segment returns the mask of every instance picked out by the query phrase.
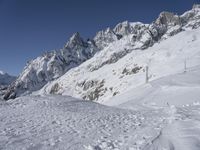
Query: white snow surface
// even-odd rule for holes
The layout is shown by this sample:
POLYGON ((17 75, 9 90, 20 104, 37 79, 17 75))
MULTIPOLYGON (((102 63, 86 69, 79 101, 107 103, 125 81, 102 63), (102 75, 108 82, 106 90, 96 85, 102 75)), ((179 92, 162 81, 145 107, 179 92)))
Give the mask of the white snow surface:
POLYGON ((88 101, 84 101, 65 96, 37 97, 24 97, 18 98, 12 101, 4 102, 0 102, 0 118, 1 122, 0 127, 0 149, 53 149, 80 150, 84 149, 88 150, 93 149, 131 149, 138 149, 139 147, 143 147, 157 135, 165 121, 164 120, 163 116, 167 115, 164 111, 162 117, 160 111, 148 109, 137 111, 127 110, 106 106, 88 101), (153 118, 148 117, 150 116, 154 116, 153 118))
POLYGON ((107 100, 104 104, 112 106, 116 106, 119 105, 128 108, 133 109, 131 103, 135 105, 135 104, 142 105, 147 105, 163 107, 168 105, 183 106, 187 104, 190 105, 199 101, 200 93, 200 66, 196 66, 187 70, 187 72, 179 73, 167 76, 151 81, 147 84, 145 84, 129 90, 129 91, 122 94, 118 96, 111 98, 108 102, 107 100))
POLYGON ((103 105, 94 102, 81 100, 67 96, 31 96, 21 97, 14 100, 6 101, 0 101, 0 149, 26 149, 31 150, 36 149, 53 150, 57 149, 62 150, 139 150, 200 150, 200 103, 199 96, 200 82, 199 78, 200 72, 200 67, 197 66, 184 73, 180 73, 168 76, 152 81, 145 85, 136 88, 122 95, 117 96, 103 105))
POLYGON ((145 67, 148 66, 149 68, 149 81, 152 81, 168 75, 180 73, 184 72, 185 61, 186 63, 186 70, 196 66, 200 65, 200 28, 194 30, 184 31, 172 37, 155 44, 151 47, 145 50, 135 50, 125 56, 114 63, 106 64, 102 67, 98 68, 97 70, 91 71, 91 69, 106 61, 109 58, 113 58, 109 55, 112 54, 112 50, 119 51, 125 47, 127 40, 122 40, 115 43, 106 49, 102 51, 95 55, 95 56, 78 67, 70 70, 66 74, 54 81, 46 85, 39 93, 47 94, 52 93, 52 89, 57 88, 53 93, 55 94, 70 95, 74 97, 93 100, 103 103, 113 97, 113 96, 122 94, 129 90, 145 84, 145 67), (133 74, 134 68, 141 68, 133 74), (125 69, 127 72, 123 73, 125 69))

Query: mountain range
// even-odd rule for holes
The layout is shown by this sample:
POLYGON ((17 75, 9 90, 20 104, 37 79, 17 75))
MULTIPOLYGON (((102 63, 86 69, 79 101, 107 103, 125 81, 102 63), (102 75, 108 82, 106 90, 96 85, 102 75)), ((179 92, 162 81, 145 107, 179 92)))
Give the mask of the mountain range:
POLYGON ((93 39, 84 40, 79 33, 75 33, 64 46, 60 50, 48 52, 28 62, 24 69, 18 77, 13 77, 1 71, 0 73, 0 149, 37 149, 98 150, 200 150, 200 79, 200 5, 194 5, 192 9, 181 15, 177 15, 169 12, 162 12, 155 21, 150 24, 144 24, 140 22, 130 22, 126 21, 118 24, 113 28, 108 28, 97 33, 93 39))
POLYGON ((169 12, 162 12, 155 21, 150 24, 146 24, 139 22, 130 22, 126 21, 118 24, 113 28, 108 28, 98 32, 94 38, 85 40, 81 37, 79 33, 75 33, 63 47, 62 49, 56 51, 48 52, 28 62, 24 69, 14 82, 11 83, 4 94, 4 99, 8 100, 14 98, 24 95, 33 94, 45 95, 50 94, 55 94, 68 95, 86 100, 101 101, 105 101, 132 88, 139 86, 150 80, 151 80, 182 71, 184 71, 187 61, 187 68, 197 64, 200 52, 197 48, 199 43, 197 34, 199 33, 200 19, 200 5, 194 5, 192 9, 181 15, 179 15, 169 12))

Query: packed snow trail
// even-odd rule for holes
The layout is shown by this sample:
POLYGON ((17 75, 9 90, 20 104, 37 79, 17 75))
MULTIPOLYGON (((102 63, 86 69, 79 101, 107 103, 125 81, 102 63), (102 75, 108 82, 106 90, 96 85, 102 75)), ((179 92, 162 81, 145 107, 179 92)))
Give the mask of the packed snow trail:
POLYGON ((200 115, 199 117, 200 111, 200 107, 192 106, 184 108, 179 108, 177 114, 173 114, 177 116, 174 116, 174 121, 170 120, 169 124, 167 124, 165 128, 163 128, 158 136, 149 144, 143 149, 146 150, 199 150, 200 148, 200 115))
POLYGON ((146 149, 149 150, 155 150, 159 149, 160 150, 164 149, 175 150, 199 150, 200 148, 200 135, 199 122, 197 123, 194 122, 194 120, 189 120, 191 121, 178 121, 173 124, 171 124, 168 126, 162 131, 160 136, 155 140, 151 146, 146 149))

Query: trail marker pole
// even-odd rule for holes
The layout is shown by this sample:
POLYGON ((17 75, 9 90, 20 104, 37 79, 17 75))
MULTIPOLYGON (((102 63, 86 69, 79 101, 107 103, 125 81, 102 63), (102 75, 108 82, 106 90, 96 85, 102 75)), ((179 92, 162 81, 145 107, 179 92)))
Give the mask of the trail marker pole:
POLYGON ((184 73, 188 72, 187 71, 187 63, 185 58, 184 63, 184 73))
POLYGON ((146 69, 145 73, 146 71, 146 76, 145 80, 147 80, 144 82, 148 83, 149 77, 148 73, 149 71, 149 67, 147 65, 145 71, 146 69))

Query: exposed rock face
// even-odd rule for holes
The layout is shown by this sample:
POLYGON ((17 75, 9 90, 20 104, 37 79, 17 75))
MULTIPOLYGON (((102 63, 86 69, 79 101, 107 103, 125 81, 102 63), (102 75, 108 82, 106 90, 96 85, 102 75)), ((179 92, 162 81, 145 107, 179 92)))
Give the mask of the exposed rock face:
POLYGON ((181 18, 181 20, 186 29, 195 29, 199 27, 200 25, 200 5, 194 5, 192 10, 189 11, 184 13, 184 14, 180 16, 181 18))
POLYGON ((98 100, 98 98, 104 94, 107 90, 108 89, 104 87, 105 80, 104 82, 104 80, 100 81, 94 80, 90 80, 88 81, 84 81, 80 83, 77 84, 78 87, 84 89, 82 90, 86 91, 86 92, 83 96, 82 98, 88 100, 93 100, 91 101, 98 100))
POLYGON ((156 21, 156 24, 161 25, 172 26, 181 25, 181 21, 179 16, 177 15, 172 14, 174 13, 166 12, 162 12, 156 21))
MULTIPOLYGON (((60 77, 70 70, 70 69, 80 65, 80 64, 93 57, 96 52, 100 51, 104 51, 101 57, 97 57, 94 62, 92 62, 88 65, 87 69, 92 72, 97 70, 105 65, 115 63, 123 57, 134 50, 143 50, 154 45, 154 43, 158 42, 176 34, 184 30, 197 29, 200 25, 200 5, 194 5, 192 10, 189 11, 180 16, 174 14, 169 12, 162 12, 156 21, 150 24, 145 24, 138 22, 131 23, 127 21, 117 24, 113 29, 109 28, 105 30, 99 31, 93 39, 86 41, 81 37, 79 33, 75 33, 65 45, 61 50, 47 53, 29 62, 26 66, 23 71, 14 83, 10 85, 9 89, 3 98, 7 99, 14 98, 21 95, 29 93, 40 89, 47 83, 60 77)), ((56 93, 59 86, 55 86, 52 90, 52 93, 56 93)))
POLYGON ((134 64, 134 68, 130 69, 124 68, 122 72, 122 74, 129 75, 135 74, 139 72, 139 71, 143 68, 136 65, 138 64, 134 64))

